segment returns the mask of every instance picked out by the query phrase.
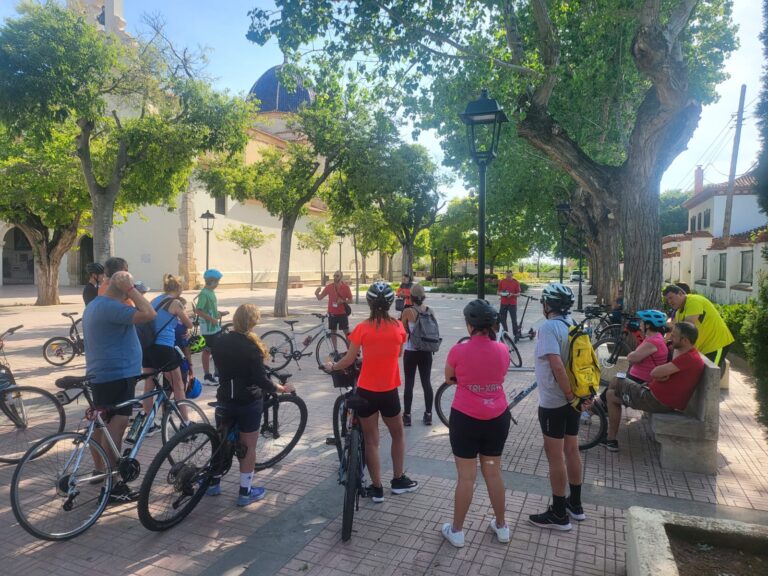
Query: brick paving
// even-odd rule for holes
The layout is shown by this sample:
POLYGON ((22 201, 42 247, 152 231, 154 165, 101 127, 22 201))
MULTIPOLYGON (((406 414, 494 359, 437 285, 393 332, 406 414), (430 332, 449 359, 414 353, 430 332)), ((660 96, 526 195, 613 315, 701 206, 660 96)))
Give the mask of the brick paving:
MULTIPOLYGON (((768 524, 768 477, 761 469, 768 456, 765 429, 756 424, 754 392, 745 371, 733 366, 730 391, 723 394, 720 413, 719 472, 717 476, 669 472, 659 467, 658 448, 649 437, 647 423, 638 412, 627 411, 619 438, 621 452, 615 454, 596 448, 583 454, 585 465, 585 512, 589 518, 566 533, 550 533, 527 524, 527 515, 545 509, 549 496, 546 461, 536 418, 536 392, 514 409, 519 425, 513 426, 503 458, 507 496, 507 518, 513 537, 508 546, 497 543, 487 523, 493 516, 484 484, 479 480, 466 525, 466 546, 459 551, 443 541, 438 528, 451 519, 455 474, 446 431, 435 416, 431 429, 416 421, 424 404, 420 386, 415 386, 414 426, 406 431, 408 445, 407 470, 421 485, 416 493, 388 497, 382 505, 364 502, 355 518, 355 533, 348 544, 340 541, 341 488, 335 485, 336 465, 335 449, 325 445, 335 393, 328 377, 317 372, 312 358, 303 360, 299 371, 293 363, 287 369, 310 410, 306 432, 291 456, 274 468, 257 474, 257 481, 269 490, 266 499, 243 510, 234 506, 238 475, 232 473, 223 480, 224 496, 204 499, 186 520, 169 532, 155 533, 143 529, 132 506, 109 508, 96 525, 73 541, 54 543, 35 540, 18 526, 10 508, 8 487, 14 467, 0 464, 0 572, 11 574, 131 574, 174 575, 179 574, 388 575, 624 574, 625 509, 634 504, 668 506, 694 513, 723 515, 768 524)), ((28 288, 0 288, 0 329, 21 322, 26 327, 6 342, 8 357, 18 382, 53 389, 53 380, 63 374, 81 374, 85 364, 81 357, 64 369, 47 365, 41 355, 41 343, 50 336, 68 333, 67 321, 59 312, 81 310, 79 293, 65 291, 63 306, 35 308, 28 288)), ((460 311, 467 297, 434 295, 429 302, 436 311, 447 344, 464 334, 460 311)), ((223 290, 219 292, 220 308, 233 310, 241 302, 254 301, 269 313, 272 290, 223 290)), ((290 291, 292 310, 309 327, 312 318, 300 315, 323 309, 311 296, 312 287, 290 291)), ((145 468, 160 445, 159 436, 147 441, 139 457, 145 468)), ((437 387, 449 346, 445 344, 434 360, 433 385, 437 387)), ((518 389, 533 381, 532 373, 511 373, 507 385, 518 389)), ((67 409, 69 429, 76 428, 84 406, 72 404, 67 409)), ((532 366, 533 342, 520 343, 524 366, 532 366)), ((525 325, 541 320, 538 306, 530 305, 525 325)), ((206 408, 215 391, 207 387, 198 403, 206 408)), ((285 325, 265 314, 264 329, 285 325)), ((389 471, 388 449, 382 448, 384 475, 389 471)), ((363 318, 363 304, 354 307, 353 321, 363 318)))

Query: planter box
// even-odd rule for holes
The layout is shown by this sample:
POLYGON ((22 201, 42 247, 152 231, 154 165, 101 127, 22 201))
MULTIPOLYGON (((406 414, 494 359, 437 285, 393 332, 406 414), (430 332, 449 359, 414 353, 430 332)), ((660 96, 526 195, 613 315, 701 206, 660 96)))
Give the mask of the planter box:
MULTIPOLYGON (((707 518, 639 507, 630 507, 627 512, 628 523, 626 564, 627 576, 678 576, 679 572, 668 537, 669 530, 677 536, 694 541, 698 538, 711 540, 722 546, 727 546, 752 552, 759 552, 768 549, 768 526, 751 524, 730 520, 707 518)), ((727 572, 727 567, 722 571, 727 572)))

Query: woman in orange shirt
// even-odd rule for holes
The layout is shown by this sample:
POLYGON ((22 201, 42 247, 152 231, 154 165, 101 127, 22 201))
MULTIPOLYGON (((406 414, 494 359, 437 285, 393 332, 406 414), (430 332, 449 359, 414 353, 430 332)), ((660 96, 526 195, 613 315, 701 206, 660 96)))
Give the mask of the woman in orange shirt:
POLYGON ((388 314, 395 297, 392 287, 383 282, 376 282, 370 286, 366 296, 370 309, 370 318, 358 324, 349 336, 349 349, 344 357, 336 363, 327 362, 325 366, 330 371, 345 369, 353 363, 362 348, 363 362, 357 389, 358 395, 367 401, 367 405, 357 411, 363 431, 366 461, 372 484, 366 489, 374 502, 384 502, 379 453, 379 435, 378 416, 380 412, 392 440, 391 454, 394 474, 391 483, 391 493, 400 494, 416 491, 418 483, 407 477, 404 472, 405 440, 398 389, 400 385, 399 359, 402 355, 406 336, 405 331, 401 323, 388 314))

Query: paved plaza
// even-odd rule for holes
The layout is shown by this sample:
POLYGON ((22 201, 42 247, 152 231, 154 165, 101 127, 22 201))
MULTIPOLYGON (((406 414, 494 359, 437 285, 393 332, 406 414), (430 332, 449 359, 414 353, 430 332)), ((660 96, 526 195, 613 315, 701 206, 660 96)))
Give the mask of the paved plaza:
MULTIPOLYGON (((336 395, 329 378, 318 371, 312 357, 286 368, 309 409, 308 427, 295 451, 273 469, 257 473, 255 482, 267 488, 267 498, 246 508, 236 508, 237 473, 224 477, 222 497, 204 499, 186 520, 166 533, 149 532, 140 525, 133 505, 110 507, 91 530, 69 542, 53 543, 36 540, 19 527, 10 509, 8 488, 14 467, 0 464, 0 573, 29 576, 110 574, 266 576, 419 575, 593 575, 625 573, 626 509, 635 505, 768 525, 768 446, 765 429, 756 424, 754 392, 743 367, 734 361, 729 391, 723 393, 720 406, 719 473, 715 476, 665 471, 659 466, 658 446, 650 439, 647 423, 638 412, 628 410, 618 438, 622 451, 613 454, 599 447, 583 453, 585 468, 583 498, 587 520, 565 533, 548 532, 527 524, 527 515, 544 510, 551 495, 536 413, 536 392, 514 409, 518 425, 512 428, 503 458, 511 543, 500 545, 487 525, 492 516, 489 498, 480 478, 465 527, 467 546, 458 550, 443 540, 439 526, 451 520, 456 476, 446 429, 435 415, 432 427, 422 426, 423 396, 418 382, 414 393, 413 427, 406 429, 407 445, 406 471, 421 485, 416 493, 387 497, 382 505, 364 501, 355 517, 352 540, 341 543, 342 488, 338 485, 336 449, 324 443, 331 430, 331 408, 336 395)), ((84 372, 82 356, 63 369, 50 366, 42 359, 41 346, 48 337, 69 332, 61 311, 82 311, 80 293, 64 288, 63 305, 36 309, 31 288, 0 288, 0 331, 16 323, 26 326, 6 342, 6 352, 19 384, 30 384, 53 390, 56 377, 84 372)), ((465 334, 461 309, 470 296, 436 294, 427 298, 440 323, 444 344, 435 359, 432 375, 435 390, 442 381, 443 366, 450 344, 465 334)), ((287 326, 270 315, 273 290, 220 289, 220 309, 232 310, 245 301, 258 303, 266 314, 260 331, 287 326)), ((315 323, 309 312, 325 310, 312 296, 313 286, 289 291, 289 306, 299 327, 315 323)), ((506 387, 519 389, 534 380, 531 370, 510 372, 506 387)), ((145 468, 161 443, 158 434, 145 444, 140 459, 145 468)), ((391 477, 387 436, 382 425, 382 478, 391 477)), ((67 428, 77 428, 84 403, 67 406, 67 428)), ((535 343, 525 340, 520 345, 524 367, 532 367, 535 343)), ((543 322, 539 304, 532 303, 525 318, 526 327, 543 322)), ((363 320, 367 308, 361 294, 361 304, 353 306, 352 322, 363 320)), ((198 403, 207 410, 216 390, 207 386, 198 403)))

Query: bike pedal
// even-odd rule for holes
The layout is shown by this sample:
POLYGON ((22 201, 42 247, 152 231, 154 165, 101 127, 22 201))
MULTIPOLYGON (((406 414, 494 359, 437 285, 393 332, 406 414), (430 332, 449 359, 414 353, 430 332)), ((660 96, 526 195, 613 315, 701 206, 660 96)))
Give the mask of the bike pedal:
POLYGON ((335 438, 333 437, 327 437, 325 440, 325 444, 328 445, 337 446, 338 444, 335 438))

